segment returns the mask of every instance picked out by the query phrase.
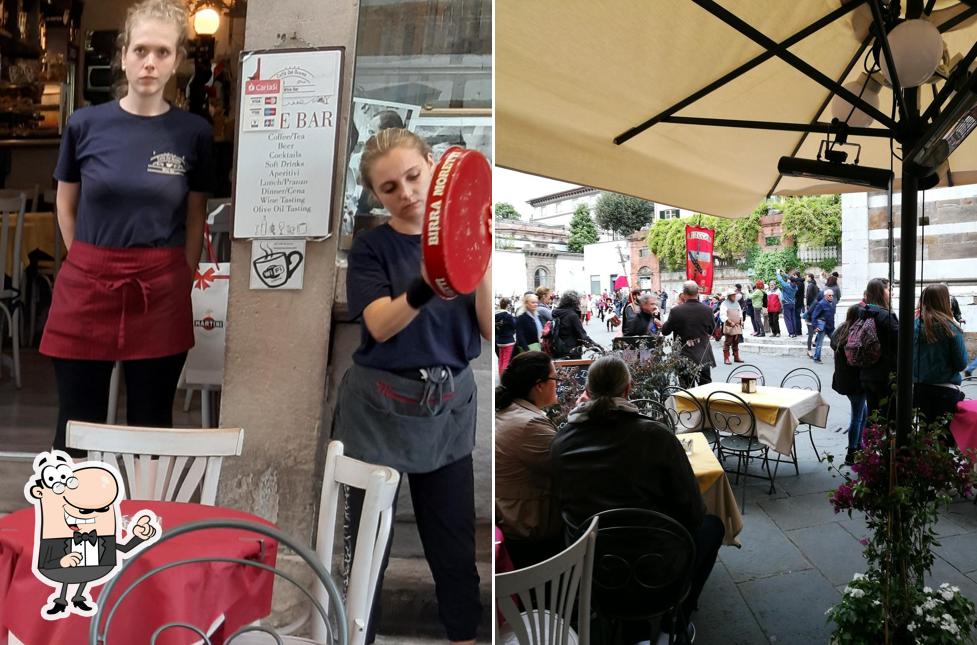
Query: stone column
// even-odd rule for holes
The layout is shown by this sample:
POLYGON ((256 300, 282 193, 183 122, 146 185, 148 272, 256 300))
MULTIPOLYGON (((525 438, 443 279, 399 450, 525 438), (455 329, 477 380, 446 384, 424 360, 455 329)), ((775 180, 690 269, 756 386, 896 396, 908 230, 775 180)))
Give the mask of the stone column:
MULTIPOLYGON (((241 426, 245 429, 244 452, 240 458, 224 460, 218 503, 255 513, 277 524, 285 532, 310 544, 314 528, 313 520, 320 488, 316 469, 317 451, 324 431, 323 402, 336 283, 338 231, 342 202, 345 165, 342 158, 336 160, 333 203, 334 235, 324 242, 307 242, 304 289, 290 292, 258 291, 249 290, 250 241, 233 242, 224 386, 221 409, 221 424, 226 427, 241 426)), ((273 48, 279 41, 278 34, 294 35, 314 46, 346 46, 341 113, 337 133, 340 152, 346 148, 359 1, 251 0, 248 7, 245 49, 273 48)), ((321 177, 323 185, 334 181, 332 177, 321 177)))
POLYGON ((869 271, 869 193, 847 193, 842 195, 842 263, 839 269, 842 299, 837 303, 835 321, 836 327, 844 322, 849 307, 861 300, 865 286, 870 278, 869 271))

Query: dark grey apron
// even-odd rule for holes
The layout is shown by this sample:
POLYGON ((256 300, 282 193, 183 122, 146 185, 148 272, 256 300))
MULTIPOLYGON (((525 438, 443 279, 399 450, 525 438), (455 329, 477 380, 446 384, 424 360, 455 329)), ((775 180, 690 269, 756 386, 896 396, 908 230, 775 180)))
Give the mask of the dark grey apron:
POLYGON ((354 365, 346 373, 340 386, 337 406, 333 421, 332 437, 343 442, 346 455, 366 462, 390 466, 403 473, 422 473, 431 472, 470 454, 474 449, 477 405, 476 386, 471 368, 467 367, 452 378, 441 379, 440 385, 405 378, 390 372, 354 365))

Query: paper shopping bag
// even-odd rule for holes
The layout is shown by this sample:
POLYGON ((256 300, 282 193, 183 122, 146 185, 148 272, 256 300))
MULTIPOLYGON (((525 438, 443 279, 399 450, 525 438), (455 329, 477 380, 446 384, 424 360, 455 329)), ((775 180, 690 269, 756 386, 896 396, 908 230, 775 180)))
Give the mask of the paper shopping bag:
POLYGON ((221 386, 223 379, 224 358, 230 263, 217 263, 203 262, 198 265, 191 293, 195 344, 188 354, 185 370, 185 381, 188 386, 200 385, 221 386))

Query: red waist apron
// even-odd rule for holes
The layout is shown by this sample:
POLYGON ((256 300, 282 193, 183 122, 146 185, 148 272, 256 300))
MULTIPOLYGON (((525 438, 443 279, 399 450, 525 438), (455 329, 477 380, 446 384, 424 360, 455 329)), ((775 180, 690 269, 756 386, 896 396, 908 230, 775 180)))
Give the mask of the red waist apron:
POLYGON ((162 248, 106 248, 75 241, 57 276, 50 310, 40 347, 40 353, 55 358, 114 361, 155 358, 177 354, 188 350, 194 345, 191 299, 191 273, 182 247, 162 248))

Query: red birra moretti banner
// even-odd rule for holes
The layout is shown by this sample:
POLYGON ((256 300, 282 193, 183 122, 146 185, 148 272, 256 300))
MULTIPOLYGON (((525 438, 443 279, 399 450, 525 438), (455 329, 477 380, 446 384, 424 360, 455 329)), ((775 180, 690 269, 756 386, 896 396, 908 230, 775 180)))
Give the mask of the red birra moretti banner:
POLYGON ((687 279, 695 281, 699 286, 701 293, 711 294, 713 286, 713 266, 714 230, 700 227, 686 226, 686 249, 687 279))

